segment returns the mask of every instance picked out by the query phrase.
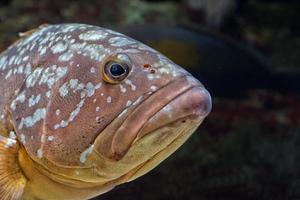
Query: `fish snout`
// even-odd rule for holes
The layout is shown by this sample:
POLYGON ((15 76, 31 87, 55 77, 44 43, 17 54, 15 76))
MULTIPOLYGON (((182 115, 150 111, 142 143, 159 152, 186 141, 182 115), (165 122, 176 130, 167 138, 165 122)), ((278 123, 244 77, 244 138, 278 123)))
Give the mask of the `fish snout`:
POLYGON ((175 99, 174 103, 182 109, 185 114, 186 111, 186 114, 196 118, 204 118, 210 113, 212 106, 211 97, 209 93, 206 89, 199 87, 195 87, 189 90, 184 94, 179 97, 178 100, 175 99))
POLYGON ((163 127, 169 126, 172 127, 180 127, 186 123, 190 127, 195 127, 199 126, 204 119, 210 112, 212 108, 212 102, 210 94, 198 80, 191 76, 187 76, 186 78, 187 82, 185 87, 189 88, 179 94, 161 108, 155 115, 151 117, 142 129, 140 130, 138 135, 135 140, 136 141, 142 138, 142 137, 163 127))
POLYGON ((192 116, 196 118, 200 117, 201 118, 205 118, 210 112, 212 108, 212 103, 211 96, 207 89, 206 90, 202 83, 197 80, 197 79, 190 75, 191 76, 187 76, 188 83, 192 85, 191 89, 180 95, 179 94, 178 100, 176 99, 174 103, 177 103, 178 107, 182 107, 181 108, 192 116))

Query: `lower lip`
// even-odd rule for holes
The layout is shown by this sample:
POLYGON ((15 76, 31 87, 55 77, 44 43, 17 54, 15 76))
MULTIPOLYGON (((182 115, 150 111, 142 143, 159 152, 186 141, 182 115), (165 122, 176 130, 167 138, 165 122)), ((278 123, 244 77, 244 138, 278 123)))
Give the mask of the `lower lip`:
MULTIPOLYGON (((179 127, 175 124, 178 123, 182 123, 178 121, 177 121, 164 126, 157 129, 150 133, 148 134, 159 135, 159 137, 163 137, 163 135, 167 135, 163 132, 159 133, 161 129, 171 127, 169 128, 175 127, 177 131, 170 131, 175 133, 177 134, 172 134, 173 139, 169 140, 165 147, 164 147, 157 152, 153 155, 151 156, 144 162, 133 169, 125 175, 126 181, 131 181, 143 175, 155 167, 166 158, 176 151, 192 134, 198 126, 188 126, 188 123, 184 126, 179 127)), ((142 141, 144 139, 142 139, 138 141, 142 141)), ((170 134, 167 133, 168 135, 172 135, 170 134)), ((200 120, 199 125, 201 122, 200 120)))

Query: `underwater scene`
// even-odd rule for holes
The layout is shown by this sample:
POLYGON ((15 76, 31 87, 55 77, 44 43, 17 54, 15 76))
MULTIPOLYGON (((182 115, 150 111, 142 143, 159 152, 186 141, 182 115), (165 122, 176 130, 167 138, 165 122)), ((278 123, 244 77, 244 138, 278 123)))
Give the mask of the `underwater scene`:
MULTIPOLYGON (((72 0, 68 1, 56 0, 1 0, 0 5, 0 48, 1 52, 20 38, 21 34, 45 24, 79 23, 102 27, 124 34, 153 48, 193 75, 202 84, 190 79, 188 84, 197 84, 197 87, 205 87, 208 92, 203 98, 211 98, 211 109, 208 101, 204 110, 203 121, 187 141, 177 150, 149 172, 133 181, 121 181, 111 190, 93 198, 93 200, 170 200, 292 200, 300 199, 300 23, 300 2, 296 0, 140 0, 72 0)), ((106 156, 119 161, 123 155, 123 151, 119 154, 111 154, 104 147, 99 149, 106 156)), ((16 196, 5 196, 5 190, 0 188, 0 200, 20 199, 16 196)), ((117 68, 117 64, 111 64, 118 78, 128 70, 117 68)), ((81 153, 80 162, 85 161, 93 145, 81 153)), ((147 82, 142 81, 136 85, 128 81, 127 86, 134 90, 147 82)), ((53 111, 58 116, 64 109, 68 110, 70 99, 60 111, 53 106, 53 111)), ((106 103, 114 102, 116 97, 112 95, 105 99, 106 103)), ((89 125, 77 125, 73 130, 84 129, 89 125)), ((0 121, 0 131, 6 132, 5 126, 0 121)), ((119 83, 119 79, 105 81, 114 84, 119 83)), ((105 119, 94 117, 99 123, 105 123, 105 119)), ((188 100, 192 106, 195 102, 191 95, 188 100)), ((102 86, 93 85, 93 93, 102 86)), ((72 162, 72 153, 64 155, 72 162)), ((61 162, 59 155, 50 158, 61 162)), ((146 57, 136 60, 140 62, 152 58, 146 57)), ((155 100, 158 105, 165 94, 155 100)), ((63 154, 58 150, 53 150, 54 155, 63 154)), ((22 115, 12 113, 18 120, 22 115)), ((0 114, 4 100, 0 100, 0 114)), ((0 175, 3 169, 0 157, 0 175)), ((29 123, 25 118, 24 125, 29 127, 29 123)), ((38 150, 37 156, 42 157, 42 152, 38 150)), ((171 91, 182 89, 174 86, 171 91)), ((102 106, 95 108, 102 113, 102 106)), ((56 128, 65 127, 61 122, 56 128)), ((87 139, 82 135, 82 144, 87 139)), ((40 186, 47 191, 47 185, 40 186)), ((142 66, 146 69, 152 64, 142 66)), ((175 107, 183 102, 177 101, 175 107)), ((52 142, 53 138, 48 136, 48 140, 52 142)), ((130 124, 133 129, 138 125, 130 124)), ((136 124, 140 118, 134 118, 136 124)), ((60 102, 56 97, 53 102, 60 102)), ((73 147, 71 142, 65 144, 73 147)), ((70 176, 80 172, 74 171, 70 176)), ((88 101, 88 97, 80 102, 88 101)), ((41 120, 34 117, 33 121, 41 120)), ((108 32, 114 34, 118 37, 118 33, 108 32)), ((105 111, 111 114, 115 111, 105 111)), ((61 49, 51 50, 59 52, 61 49)), ((116 50, 122 54, 123 50, 116 50)), ((86 114, 83 118, 90 118, 86 114)), ((147 112, 143 110, 140 115, 147 112)), ((0 84, 4 84, 4 78, 0 84)))

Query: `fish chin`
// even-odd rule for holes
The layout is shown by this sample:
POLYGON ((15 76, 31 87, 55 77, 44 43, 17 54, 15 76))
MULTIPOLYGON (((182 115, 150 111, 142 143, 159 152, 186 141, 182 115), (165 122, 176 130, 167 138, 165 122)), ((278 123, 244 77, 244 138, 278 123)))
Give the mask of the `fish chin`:
MULTIPOLYGON (((163 137, 167 135, 173 136, 173 139, 169 138, 170 139, 165 139, 164 147, 163 147, 153 155, 149 157, 146 161, 141 164, 133 169, 125 175, 124 182, 128 182, 136 179, 141 176, 142 176, 150 171, 158 165, 164 160, 177 150, 181 146, 185 143, 185 142, 193 133, 196 129, 201 123, 200 121, 197 126, 192 122, 185 118, 185 124, 182 124, 182 121, 179 120, 167 126, 162 127, 148 134, 139 141, 145 140, 144 142, 149 144, 149 140, 151 141, 154 135, 163 137)), ((156 143, 160 141, 154 141, 156 143)))
POLYGON ((184 123, 180 120, 175 121, 164 126, 158 128, 149 133, 140 139, 134 142, 129 149, 122 159, 116 162, 110 161, 106 159, 98 153, 97 171, 101 174, 102 177, 106 177, 107 182, 114 181, 118 180, 118 184, 130 181, 135 179, 143 175, 155 167, 166 158, 170 155, 182 145, 192 134, 195 130, 202 122, 198 120, 196 125, 195 120, 186 118, 184 123))

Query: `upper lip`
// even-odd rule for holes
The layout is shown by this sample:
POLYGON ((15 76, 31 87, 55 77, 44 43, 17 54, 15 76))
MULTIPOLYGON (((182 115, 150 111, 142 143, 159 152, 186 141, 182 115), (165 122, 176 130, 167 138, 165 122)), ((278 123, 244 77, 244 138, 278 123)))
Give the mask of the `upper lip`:
POLYGON ((147 121, 144 125, 140 130, 135 140, 136 141, 140 139, 144 136, 162 127, 175 122, 180 121, 184 122, 188 119, 193 120, 196 124, 201 122, 209 113, 211 109, 211 99, 210 95, 207 90, 202 87, 196 87, 196 86, 189 89, 181 94, 177 96, 173 99, 159 111, 147 121))
MULTIPOLYGON (((118 160, 122 158, 138 135, 140 131, 150 119, 159 112, 162 108, 175 99, 185 93, 197 87, 202 89, 206 91, 202 85, 198 82, 193 81, 191 82, 186 76, 182 76, 171 82, 158 90, 152 95, 147 98, 133 110, 130 113, 124 120, 124 121, 116 126, 114 126, 114 121, 97 137, 95 143, 95 147, 101 147, 94 149, 99 153, 105 156, 114 160, 118 160), (173 91, 167 94, 166 91, 173 91), (112 127, 115 130, 111 130, 112 127), (114 134, 110 133, 114 131, 114 134)), ((204 114, 205 116, 208 114, 204 114)))

